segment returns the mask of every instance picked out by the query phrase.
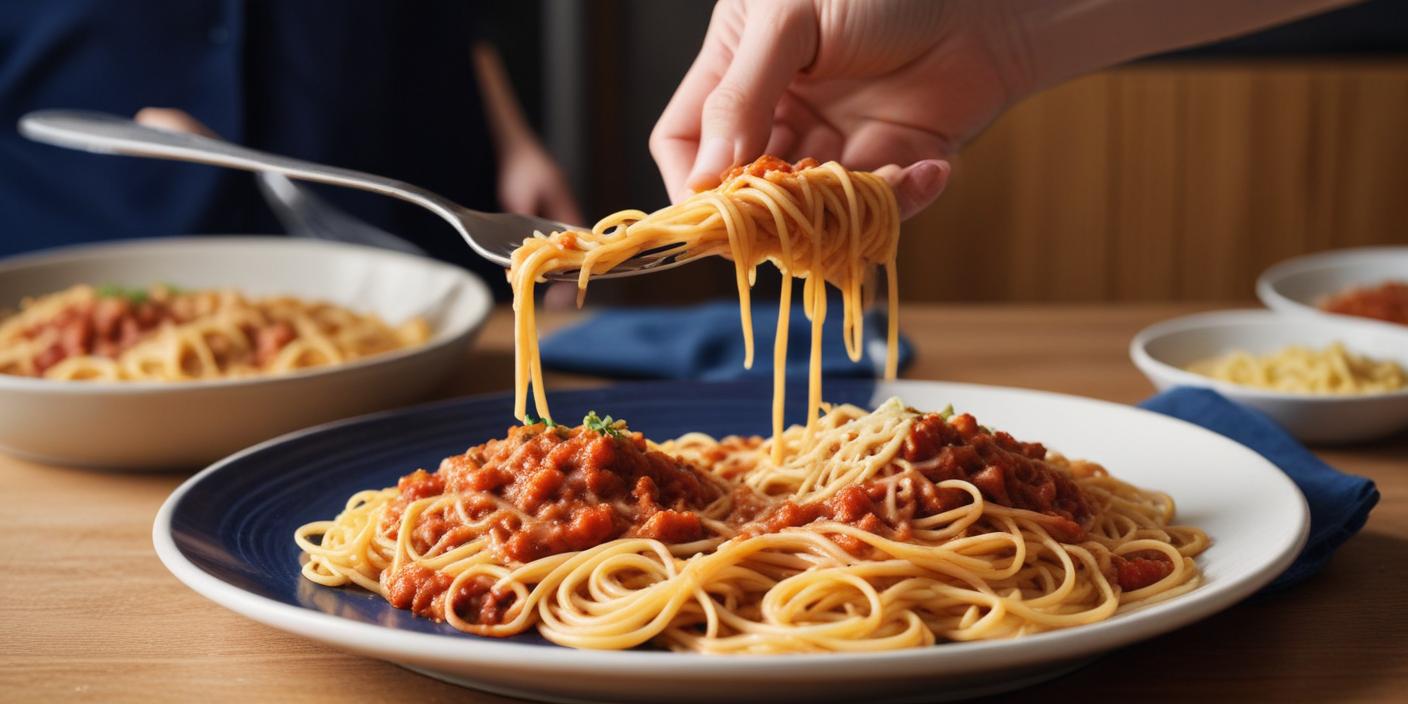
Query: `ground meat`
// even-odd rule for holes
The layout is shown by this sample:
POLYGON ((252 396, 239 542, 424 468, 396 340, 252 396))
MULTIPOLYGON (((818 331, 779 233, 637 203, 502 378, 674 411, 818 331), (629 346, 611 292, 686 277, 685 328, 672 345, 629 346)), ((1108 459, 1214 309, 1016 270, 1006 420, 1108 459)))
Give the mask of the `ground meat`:
MULTIPOLYGON (((557 553, 582 550, 624 535, 650 537, 669 542, 687 542, 703 538, 705 532, 697 512, 720 497, 721 491, 700 472, 678 459, 647 448, 644 438, 636 433, 608 434, 586 429, 536 425, 513 428, 504 440, 493 440, 444 461, 435 475, 422 471, 401 479, 400 495, 384 520, 398 520, 405 507, 418 498, 446 493, 480 497, 463 505, 470 518, 490 525, 487 535, 505 560, 527 562, 557 553)), ((446 549, 478 537, 471 531, 452 531, 464 522, 456 511, 444 510, 420 518, 413 539, 418 550, 426 550, 440 542, 446 549)))

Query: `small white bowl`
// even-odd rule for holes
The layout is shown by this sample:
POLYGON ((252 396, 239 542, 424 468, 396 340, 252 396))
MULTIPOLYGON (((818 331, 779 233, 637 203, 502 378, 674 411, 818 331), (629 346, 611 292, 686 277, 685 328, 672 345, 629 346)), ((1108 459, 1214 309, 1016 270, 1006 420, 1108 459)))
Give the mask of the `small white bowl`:
POLYGON ((1241 310, 1191 315, 1159 323, 1140 331, 1131 342, 1130 355, 1134 363, 1160 391, 1175 386, 1210 387, 1233 401, 1261 410, 1302 441, 1317 443, 1343 443, 1378 438, 1408 427, 1408 390, 1362 395, 1341 395, 1293 393, 1259 389, 1217 380, 1184 370, 1189 364, 1238 349, 1257 354, 1271 353, 1293 344, 1320 348, 1339 340, 1352 352, 1394 362, 1408 369, 1408 332, 1395 326, 1338 316, 1290 316, 1264 310, 1241 310))
POLYGON ((1382 325, 1396 325, 1392 323, 1325 312, 1317 306, 1324 298, 1352 288, 1374 286, 1391 280, 1408 282, 1408 246, 1389 246, 1334 250, 1290 259, 1272 266, 1259 276, 1256 287, 1258 297, 1270 309, 1285 313, 1365 320, 1382 325))
POLYGON ((347 363, 278 376, 191 382, 66 382, 0 374, 0 451, 51 463, 123 470, 194 468, 259 441, 307 426, 413 402, 424 397, 464 358, 465 349, 493 305, 487 286, 465 270, 427 259, 368 247, 285 237, 201 237, 139 240, 55 249, 0 261, 0 307, 13 308, 23 297, 58 291, 78 283, 138 285, 162 282, 185 288, 234 288, 254 296, 282 294, 329 301, 361 312, 372 312, 394 324, 419 315, 429 322, 433 335, 425 345, 347 363))

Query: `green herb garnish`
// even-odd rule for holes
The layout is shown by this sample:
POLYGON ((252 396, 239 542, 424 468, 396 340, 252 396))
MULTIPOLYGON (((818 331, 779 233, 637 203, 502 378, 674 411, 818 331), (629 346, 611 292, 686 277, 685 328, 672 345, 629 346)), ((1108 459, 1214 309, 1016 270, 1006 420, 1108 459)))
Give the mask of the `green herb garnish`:
POLYGON ((610 415, 599 417, 595 411, 590 411, 583 419, 582 424, 586 429, 595 431, 605 435, 620 438, 624 437, 623 433, 629 430, 625 421, 613 419, 610 415))
POLYGON ((943 420, 948 421, 955 413, 954 406, 950 403, 942 410, 937 413, 943 420))
POLYGON ((555 428, 559 426, 548 417, 538 418, 530 412, 525 414, 524 423, 526 425, 535 425, 540 423, 544 424, 547 428, 555 428))
POLYGON ((96 295, 101 298, 119 298, 124 299, 135 305, 145 302, 149 296, 148 290, 141 288, 127 288, 117 284, 108 283, 97 287, 95 291, 96 295))

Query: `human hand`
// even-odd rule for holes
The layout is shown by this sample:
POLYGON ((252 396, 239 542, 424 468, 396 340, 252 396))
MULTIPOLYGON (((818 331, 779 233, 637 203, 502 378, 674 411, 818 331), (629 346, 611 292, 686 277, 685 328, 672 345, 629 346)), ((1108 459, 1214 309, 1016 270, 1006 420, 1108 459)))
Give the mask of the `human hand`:
POLYGON ((502 148, 499 153, 498 194, 501 206, 509 212, 544 217, 573 225, 583 224, 583 216, 564 175, 557 163, 535 139, 524 138, 502 148))
POLYGON ((950 172, 944 159, 991 121, 1010 100, 1020 71, 1009 57, 1015 53, 1014 39, 983 2, 972 0, 878 0, 862 3, 827 0, 724 0, 717 5, 702 50, 662 115, 651 137, 651 149, 673 199, 683 198, 693 189, 713 187, 724 170, 767 152, 791 161, 804 157, 838 161, 850 168, 875 170, 893 185, 906 218, 940 195, 950 172))
POLYGON ((168 131, 181 132, 214 138, 219 138, 211 129, 188 113, 180 109, 147 107, 138 111, 134 117, 134 121, 145 126, 168 131))

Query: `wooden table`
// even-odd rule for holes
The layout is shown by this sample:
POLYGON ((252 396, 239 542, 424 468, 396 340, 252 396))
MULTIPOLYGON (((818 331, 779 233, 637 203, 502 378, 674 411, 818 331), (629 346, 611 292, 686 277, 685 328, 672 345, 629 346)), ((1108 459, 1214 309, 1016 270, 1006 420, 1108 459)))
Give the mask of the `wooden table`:
MULTIPOLYGON (((150 544, 151 521, 159 505, 184 476, 172 474, 107 474, 41 465, 0 456, 0 595, 0 701, 324 701, 332 698, 499 703, 513 700, 459 689, 382 662, 356 657, 256 624, 212 604, 177 582, 159 563, 150 544)), ((1345 546, 1324 573, 1288 593, 1257 599, 1175 633, 1113 653, 1070 675, 1019 693, 1014 700, 1043 702, 1093 694, 1106 701, 1404 701, 1408 691, 1408 434, 1378 443, 1320 452, 1331 465, 1374 478, 1384 496, 1364 532, 1345 546)), ((1152 390, 1126 358, 1126 345, 1135 330, 1157 320, 1195 310, 1187 305, 1094 306, 915 306, 905 309, 905 328, 920 352, 908 376, 1030 387, 1134 403, 1152 390)), ((497 310, 452 390, 456 393, 504 390, 511 378, 511 330, 508 311, 497 310)), ((542 322, 547 330, 571 316, 547 315, 542 322)), ((558 376, 551 383, 560 386, 592 381, 558 376)))

